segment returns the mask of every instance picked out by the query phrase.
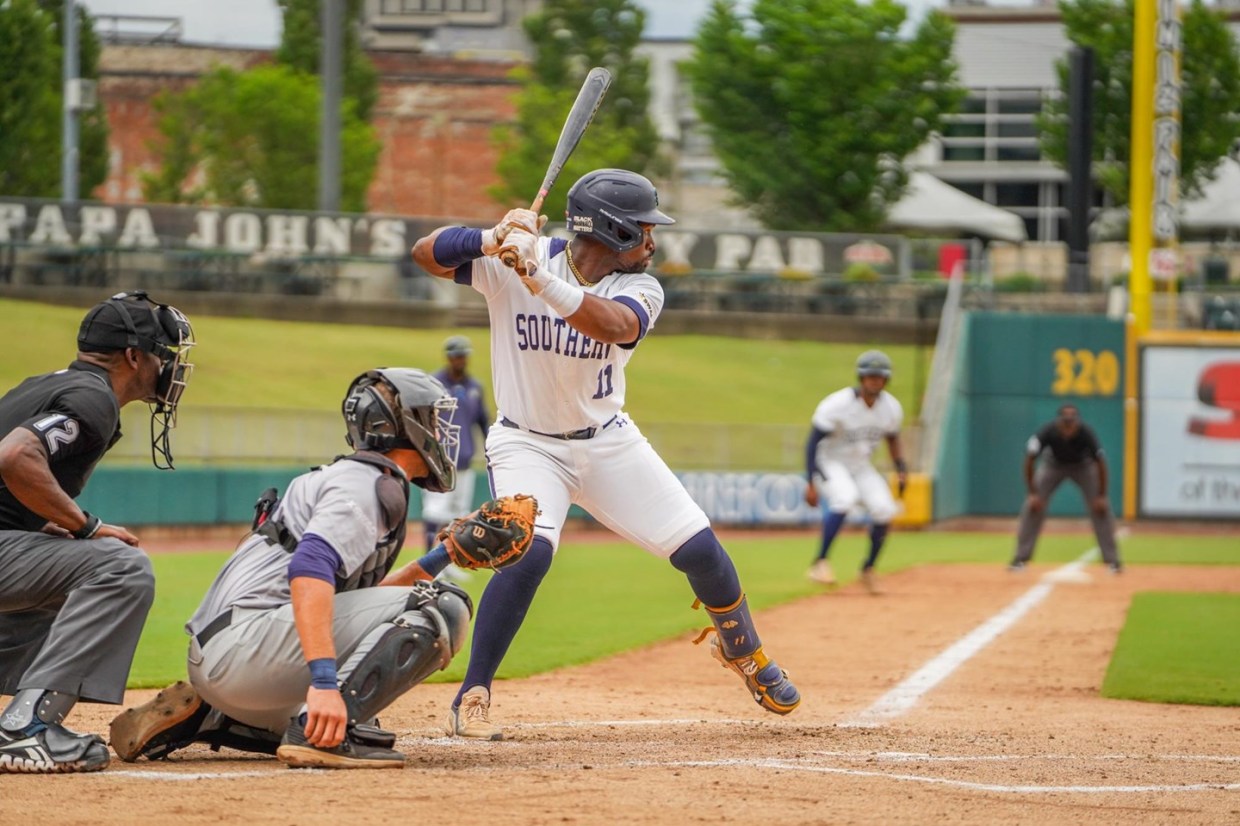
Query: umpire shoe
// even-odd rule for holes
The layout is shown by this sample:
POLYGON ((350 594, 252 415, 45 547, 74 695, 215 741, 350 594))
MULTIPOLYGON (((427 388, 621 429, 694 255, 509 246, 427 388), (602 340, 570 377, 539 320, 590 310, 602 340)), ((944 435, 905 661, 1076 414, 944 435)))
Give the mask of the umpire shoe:
POLYGON ((111 759, 103 739, 95 735, 74 732, 58 724, 50 724, 33 734, 0 730, 0 773, 68 773, 98 771, 106 767, 111 759))
POLYGON ((783 670, 772 660, 767 657, 761 647, 748 656, 731 659, 725 655, 717 634, 711 638, 711 653, 724 667, 733 671, 742 678, 754 699, 764 709, 780 715, 785 715, 793 711, 801 701, 799 692, 783 670))
POLYGON ((290 723, 276 752, 278 758, 291 768, 368 769, 391 768, 403 768, 406 760, 405 754, 386 748, 367 744, 350 727, 341 743, 331 748, 316 747, 307 740, 303 723, 295 717, 290 723))
POLYGON ((141 755, 153 760, 166 758, 170 753, 193 743, 210 709, 188 682, 179 681, 160 691, 153 699, 142 705, 126 710, 112 720, 110 727, 110 742, 119 757, 126 762, 135 762, 141 755))
POLYGON ((490 697, 488 688, 482 686, 474 686, 463 694, 460 705, 450 709, 447 724, 448 735, 494 741, 503 740, 502 730, 490 722, 489 715, 490 697))

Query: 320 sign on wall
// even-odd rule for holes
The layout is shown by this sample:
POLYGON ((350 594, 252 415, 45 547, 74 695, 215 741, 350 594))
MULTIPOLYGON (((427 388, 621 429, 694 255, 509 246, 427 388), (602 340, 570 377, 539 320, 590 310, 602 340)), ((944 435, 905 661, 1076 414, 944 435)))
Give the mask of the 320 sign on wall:
POLYGON ((1108 349, 1096 352, 1084 349, 1059 348, 1053 352, 1054 376, 1050 391, 1055 395, 1096 396, 1112 396, 1119 390, 1120 366, 1116 354, 1108 349))

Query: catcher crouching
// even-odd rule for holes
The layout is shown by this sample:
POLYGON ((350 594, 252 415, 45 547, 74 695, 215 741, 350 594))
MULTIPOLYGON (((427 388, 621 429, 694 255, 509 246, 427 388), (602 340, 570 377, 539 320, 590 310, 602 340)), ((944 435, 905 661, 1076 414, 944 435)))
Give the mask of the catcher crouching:
POLYGON ((412 368, 379 368, 357 376, 342 402, 348 444, 356 451, 293 479, 281 499, 272 488, 258 500, 253 526, 218 575, 189 622, 188 681, 177 682, 143 705, 127 710, 111 721, 111 745, 122 760, 161 759, 194 742, 274 755, 291 767, 350 768, 401 768, 406 756, 394 750, 395 734, 377 727, 376 715, 435 671, 445 668, 462 646, 474 607, 464 590, 433 578, 451 562, 468 569, 500 569, 518 561, 530 546, 537 503, 529 496, 512 496, 489 502, 441 531, 441 544, 414 563, 392 570, 405 538, 410 482, 433 492, 453 489, 459 427, 451 422, 456 402, 435 378, 412 368))

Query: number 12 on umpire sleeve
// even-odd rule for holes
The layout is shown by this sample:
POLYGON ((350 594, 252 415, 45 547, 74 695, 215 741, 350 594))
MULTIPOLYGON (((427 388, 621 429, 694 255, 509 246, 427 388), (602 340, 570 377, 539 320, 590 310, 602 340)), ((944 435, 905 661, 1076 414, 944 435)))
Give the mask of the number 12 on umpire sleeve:
POLYGON ((601 370, 598 375, 598 383, 596 393, 591 397, 594 399, 600 399, 612 394, 614 390, 612 380, 612 375, 613 365, 609 364, 601 370))

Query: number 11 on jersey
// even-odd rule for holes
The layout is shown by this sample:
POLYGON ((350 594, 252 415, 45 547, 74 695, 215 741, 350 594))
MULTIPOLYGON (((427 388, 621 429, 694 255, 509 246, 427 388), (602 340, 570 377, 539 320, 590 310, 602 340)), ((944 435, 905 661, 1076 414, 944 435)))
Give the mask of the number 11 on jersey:
POLYGON ((613 394, 612 372, 613 370, 613 365, 609 364, 598 373, 598 383, 596 393, 591 397, 594 399, 600 399, 613 394))

